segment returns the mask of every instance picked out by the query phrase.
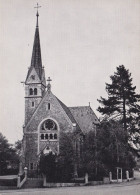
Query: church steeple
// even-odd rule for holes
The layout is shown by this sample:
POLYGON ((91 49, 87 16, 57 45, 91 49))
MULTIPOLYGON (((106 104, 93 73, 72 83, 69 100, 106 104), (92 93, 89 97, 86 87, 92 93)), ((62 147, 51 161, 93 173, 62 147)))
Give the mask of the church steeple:
POLYGON ((35 33, 33 47, 31 61, 31 65, 30 65, 26 79, 25 83, 26 82, 27 84, 30 79, 29 77, 31 76, 31 72, 34 70, 36 72, 37 76, 42 84, 46 87, 46 83, 44 69, 42 66, 41 50, 40 41, 39 31, 39 27, 38 16, 39 18, 38 8, 42 7, 37 4, 37 7, 34 8, 37 8, 36 19, 36 24, 35 33))
POLYGON ((34 70, 39 78, 41 83, 46 87, 46 83, 44 69, 42 66, 41 50, 40 41, 39 31, 39 27, 38 16, 39 18, 38 8, 42 7, 38 5, 38 4, 37 2, 37 7, 34 8, 37 8, 36 19, 36 25, 34 39, 32 54, 31 61, 31 65, 30 65, 26 79, 26 83, 28 82, 29 78, 31 75, 32 70, 34 69, 34 70))
POLYGON ((40 41, 39 32, 38 19, 39 15, 38 10, 36 15, 37 17, 36 27, 34 39, 33 51, 32 52, 31 67, 35 67, 35 69, 40 79, 41 79, 42 75, 42 63, 41 52, 40 41))
MULTIPOLYGON (((45 92, 46 84, 45 74, 44 67, 42 67, 41 49, 40 44, 39 30, 38 19, 39 15, 38 10, 37 11, 36 18, 37 16, 36 24, 34 40, 33 47, 32 55, 31 60, 31 64, 28 71, 25 83, 25 125, 28 122, 35 110, 44 96, 45 92)), ((39 7, 37 3, 37 5, 37 10, 39 7)))

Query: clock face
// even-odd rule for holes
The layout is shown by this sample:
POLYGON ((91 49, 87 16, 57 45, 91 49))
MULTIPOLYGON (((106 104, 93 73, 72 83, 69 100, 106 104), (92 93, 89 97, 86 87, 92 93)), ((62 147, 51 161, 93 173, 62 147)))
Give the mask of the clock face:
POLYGON ((35 75, 31 75, 32 80, 35 80, 35 75))

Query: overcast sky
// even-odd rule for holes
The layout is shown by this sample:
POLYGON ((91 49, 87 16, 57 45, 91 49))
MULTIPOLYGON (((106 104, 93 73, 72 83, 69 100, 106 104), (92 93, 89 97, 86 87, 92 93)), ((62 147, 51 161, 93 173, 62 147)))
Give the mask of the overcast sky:
MULTIPOLYGON (((89 101, 97 116, 100 116, 96 110, 99 104, 96 100, 101 96, 106 97, 105 82, 110 82, 109 76, 113 74, 117 66, 124 64, 127 69, 132 73, 133 80, 133 84, 137 86, 136 92, 140 94, 140 0, 39 0, 38 3, 42 6, 39 10, 39 25, 42 57, 42 61, 45 68, 46 79, 49 75, 52 79, 52 92, 62 101, 68 106, 87 106, 89 101)), ((0 131, 6 136, 10 143, 22 138, 22 126, 24 123, 24 86, 20 83, 26 79, 28 67, 30 66, 36 20, 36 0, 0 0, 0 88, 0 131)))

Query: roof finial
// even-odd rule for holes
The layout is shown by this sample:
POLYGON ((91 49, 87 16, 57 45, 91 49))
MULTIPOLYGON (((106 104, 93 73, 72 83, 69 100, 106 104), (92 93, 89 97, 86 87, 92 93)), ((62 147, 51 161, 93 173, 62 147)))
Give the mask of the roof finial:
POLYGON ((48 80, 47 90, 50 91, 51 91, 51 86, 50 82, 52 81, 50 77, 48 77, 47 82, 48 80))
POLYGON ((37 18, 37 22, 36 27, 38 27, 38 16, 39 18, 38 8, 40 8, 42 7, 38 5, 38 2, 36 7, 33 7, 37 9, 37 15, 36 13, 37 18))

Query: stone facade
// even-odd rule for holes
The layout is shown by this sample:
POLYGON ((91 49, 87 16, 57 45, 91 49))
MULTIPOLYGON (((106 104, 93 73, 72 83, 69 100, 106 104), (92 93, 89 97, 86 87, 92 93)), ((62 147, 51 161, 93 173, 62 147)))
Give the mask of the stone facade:
POLYGON ((39 159, 40 155, 42 152, 46 154, 51 151, 55 154, 60 154, 60 142, 62 133, 69 133, 73 134, 73 144, 76 154, 79 155, 80 153, 80 140, 83 135, 90 130, 95 131, 96 129, 96 125, 99 121, 93 111, 90 107, 79 107, 69 108, 54 95, 51 91, 50 77, 48 80, 47 91, 46 86, 45 72, 42 66, 39 33, 39 28, 37 23, 35 34, 34 44, 33 49, 32 56, 31 65, 28 71, 25 83, 25 122, 23 128, 23 154, 22 158, 24 166, 27 166, 28 170, 37 170, 37 166, 39 159))
MULTIPOLYGON (((59 153, 59 143, 60 131, 67 133, 68 132, 72 133, 73 132, 78 130, 74 127, 74 124, 76 124, 76 121, 72 121, 66 113, 57 98, 53 95, 51 91, 47 91, 45 95, 39 104, 30 118, 30 119, 24 128, 24 151, 26 158, 25 163, 30 169, 30 164, 33 163, 33 164, 37 164, 39 155, 44 149, 48 148, 52 151, 56 153, 59 153), (43 123, 48 120, 53 120, 56 125, 56 130, 51 129, 51 130, 47 129, 43 129, 41 128, 43 123), (49 137, 51 133, 54 136, 56 133, 57 137, 56 139, 52 139, 49 137), (47 139, 45 139, 45 134, 49 135, 47 139), (42 135, 44 135, 44 139, 41 138, 42 135)), ((26 100, 30 103, 30 99, 26 100)))

